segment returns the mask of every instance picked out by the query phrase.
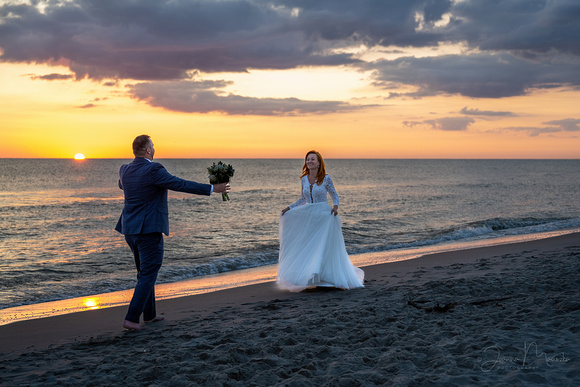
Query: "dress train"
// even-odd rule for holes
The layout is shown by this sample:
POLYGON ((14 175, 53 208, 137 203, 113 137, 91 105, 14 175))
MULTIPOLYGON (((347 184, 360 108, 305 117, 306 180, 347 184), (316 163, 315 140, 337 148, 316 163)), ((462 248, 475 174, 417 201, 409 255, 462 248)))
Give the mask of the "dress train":
POLYGON ((326 286, 344 289, 363 288, 364 272, 352 264, 346 250, 339 216, 334 216, 328 203, 309 203, 295 208, 285 213, 280 219, 280 247, 277 283, 280 288, 298 292, 311 287, 326 286))

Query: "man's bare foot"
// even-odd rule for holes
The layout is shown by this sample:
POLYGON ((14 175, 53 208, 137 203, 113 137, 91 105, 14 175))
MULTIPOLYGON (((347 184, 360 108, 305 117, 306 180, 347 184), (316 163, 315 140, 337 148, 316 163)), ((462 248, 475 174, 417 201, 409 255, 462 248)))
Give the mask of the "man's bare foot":
POLYGON ((149 323, 156 322, 164 320, 164 316, 157 316, 155 317, 151 320, 144 321, 145 323, 149 323))
POLYGON ((142 326, 141 328, 140 324, 136 323, 126 320, 124 320, 123 324, 123 328, 131 330, 139 331, 142 330, 142 326))

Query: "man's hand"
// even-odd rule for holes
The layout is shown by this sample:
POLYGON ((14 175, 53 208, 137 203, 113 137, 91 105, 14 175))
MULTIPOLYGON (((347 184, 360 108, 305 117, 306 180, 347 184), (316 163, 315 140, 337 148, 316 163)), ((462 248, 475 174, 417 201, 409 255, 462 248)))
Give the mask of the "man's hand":
POLYGON ((213 187, 213 193, 229 193, 231 189, 230 183, 221 183, 219 184, 214 184, 213 187))

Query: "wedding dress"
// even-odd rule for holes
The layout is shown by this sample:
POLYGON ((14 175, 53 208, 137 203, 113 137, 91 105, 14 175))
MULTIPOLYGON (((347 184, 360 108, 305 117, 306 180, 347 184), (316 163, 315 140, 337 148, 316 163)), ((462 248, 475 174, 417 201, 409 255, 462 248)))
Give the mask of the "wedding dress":
POLYGON ((280 219, 279 234, 280 242, 279 263, 277 275, 277 283, 280 288, 298 292, 311 287, 326 286, 347 289, 363 287, 364 271, 353 266, 346 251, 341 228, 341 218, 331 213, 331 208, 327 202, 327 192, 331 196, 334 205, 339 205, 339 199, 330 176, 326 175, 321 185, 309 183, 307 175, 301 179, 302 191, 301 198, 290 206, 290 210, 285 213, 280 219))

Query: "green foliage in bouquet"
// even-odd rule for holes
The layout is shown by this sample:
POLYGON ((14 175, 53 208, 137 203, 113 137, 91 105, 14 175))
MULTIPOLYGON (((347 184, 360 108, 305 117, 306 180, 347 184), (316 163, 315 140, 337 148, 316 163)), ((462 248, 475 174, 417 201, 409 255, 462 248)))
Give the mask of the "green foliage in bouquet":
MULTIPOLYGON (((226 183, 230 182, 230 178, 234 176, 235 169, 229 164, 225 164, 220 160, 216 165, 215 161, 211 166, 207 168, 209 174, 210 184, 217 184, 226 183)), ((223 201, 230 200, 227 193, 223 193, 222 196, 223 201)))

